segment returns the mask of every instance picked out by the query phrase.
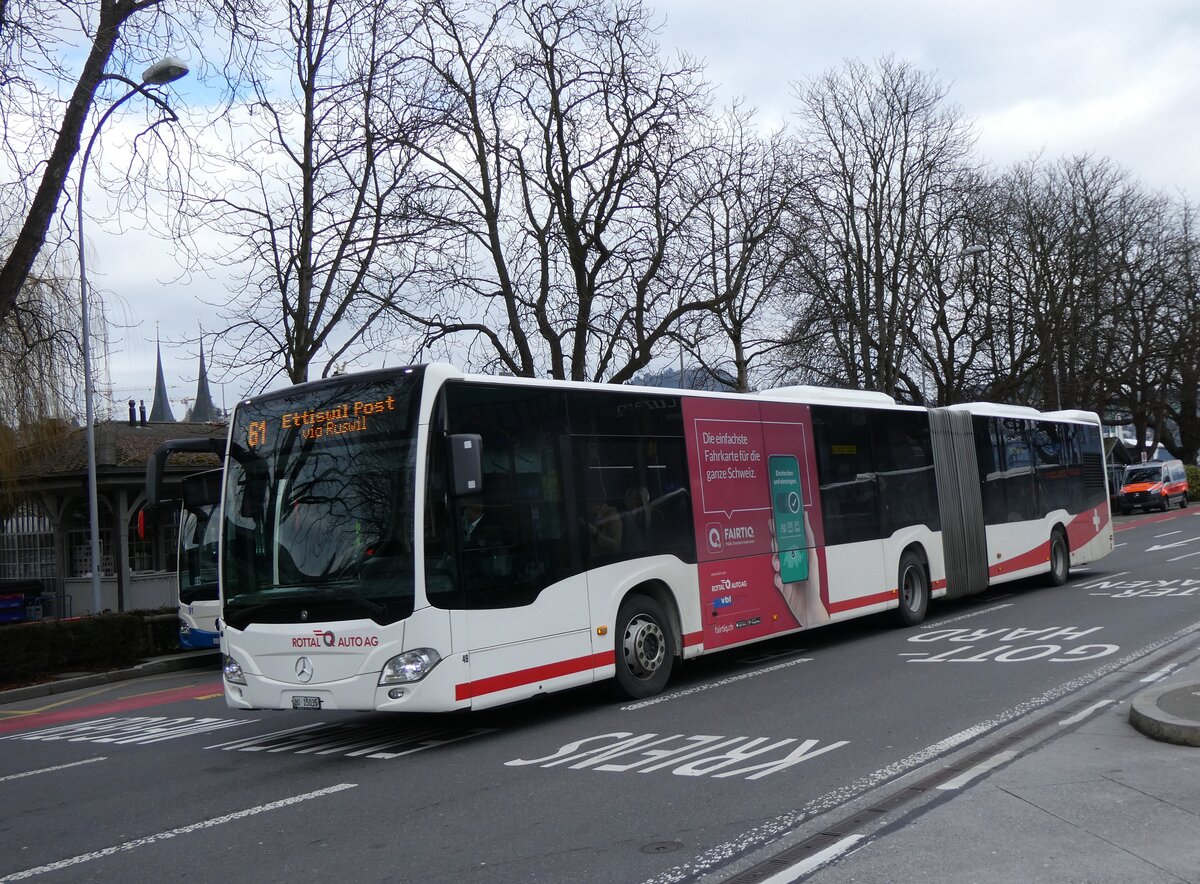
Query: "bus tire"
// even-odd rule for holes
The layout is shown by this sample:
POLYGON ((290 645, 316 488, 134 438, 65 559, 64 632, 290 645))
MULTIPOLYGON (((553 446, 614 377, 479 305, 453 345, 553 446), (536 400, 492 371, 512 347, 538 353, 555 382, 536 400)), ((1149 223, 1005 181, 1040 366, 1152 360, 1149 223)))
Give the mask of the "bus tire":
POLYGON ((616 684, 621 695, 633 699, 640 699, 660 693, 669 679, 674 663, 674 643, 671 636, 670 621, 660 602, 646 595, 634 594, 625 599, 619 609, 615 645, 616 684))
POLYGON ((1051 534, 1050 543, 1050 567, 1049 578, 1051 585, 1058 586, 1065 584, 1069 576, 1070 565, 1069 552, 1065 537, 1062 531, 1056 528, 1051 534))
POLYGON ((913 550, 906 550, 901 556, 899 564, 898 601, 899 601, 898 614, 901 624, 905 626, 914 626, 919 624, 925 619, 930 597, 929 577, 923 561, 913 550))

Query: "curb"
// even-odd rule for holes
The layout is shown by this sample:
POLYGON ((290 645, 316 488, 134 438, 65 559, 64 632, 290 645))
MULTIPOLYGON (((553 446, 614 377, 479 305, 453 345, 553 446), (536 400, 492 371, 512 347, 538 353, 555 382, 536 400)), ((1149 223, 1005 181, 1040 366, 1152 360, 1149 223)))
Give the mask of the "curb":
POLYGON ((1187 746, 1200 747, 1200 682, 1178 682, 1143 691, 1132 699, 1129 715, 1129 722, 1136 730, 1156 740, 1187 746), (1175 713, 1183 710, 1187 718, 1175 713), (1164 699, 1166 704, 1173 712, 1163 708, 1164 699))
POLYGON ((0 704, 12 703, 89 687, 133 679, 162 673, 209 666, 218 667, 220 660, 220 652, 203 650, 188 652, 149 660, 128 668, 67 678, 36 685, 0 691, 0 704))

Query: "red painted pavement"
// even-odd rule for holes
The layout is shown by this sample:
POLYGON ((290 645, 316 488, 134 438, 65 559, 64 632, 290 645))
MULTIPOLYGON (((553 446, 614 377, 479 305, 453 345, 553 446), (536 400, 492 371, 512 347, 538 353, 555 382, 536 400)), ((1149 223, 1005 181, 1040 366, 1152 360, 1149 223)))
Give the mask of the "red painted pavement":
POLYGON ((21 715, 0 722, 0 734, 4 734, 40 728, 73 721, 106 716, 207 696, 223 692, 221 679, 181 688, 125 698, 94 703, 89 705, 21 715))

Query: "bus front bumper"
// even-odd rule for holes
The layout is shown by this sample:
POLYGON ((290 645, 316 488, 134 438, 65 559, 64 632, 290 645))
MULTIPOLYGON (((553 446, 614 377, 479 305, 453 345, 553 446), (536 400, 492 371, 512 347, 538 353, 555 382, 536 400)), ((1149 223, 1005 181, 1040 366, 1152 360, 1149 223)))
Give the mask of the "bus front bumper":
POLYGON ((459 679, 455 660, 444 660, 419 682, 403 684, 379 685, 379 672, 365 673, 341 680, 308 685, 278 681, 249 673, 245 674, 246 684, 237 684, 223 678, 226 701, 230 708, 246 710, 269 709, 377 711, 436 712, 468 707, 471 701, 455 699, 455 685, 459 679))

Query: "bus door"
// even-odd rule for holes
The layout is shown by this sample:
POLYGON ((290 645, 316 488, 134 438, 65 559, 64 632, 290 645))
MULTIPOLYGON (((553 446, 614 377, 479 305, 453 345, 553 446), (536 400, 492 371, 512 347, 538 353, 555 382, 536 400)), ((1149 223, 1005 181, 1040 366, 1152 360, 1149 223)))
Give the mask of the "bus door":
MULTIPOLYGON (((451 623, 456 653, 464 654, 469 665, 469 682, 458 684, 458 696, 482 707, 592 680, 590 621, 586 577, 571 567, 571 551, 558 466, 558 442, 533 433, 528 439, 479 440, 478 481, 474 490, 466 482, 449 496, 440 531, 447 551, 442 568, 427 566, 427 584, 431 602, 438 604, 437 592, 451 593, 451 623)), ((451 436, 451 452, 463 446, 466 434, 451 436)), ((456 461, 453 480, 458 483, 467 470, 456 461)))

